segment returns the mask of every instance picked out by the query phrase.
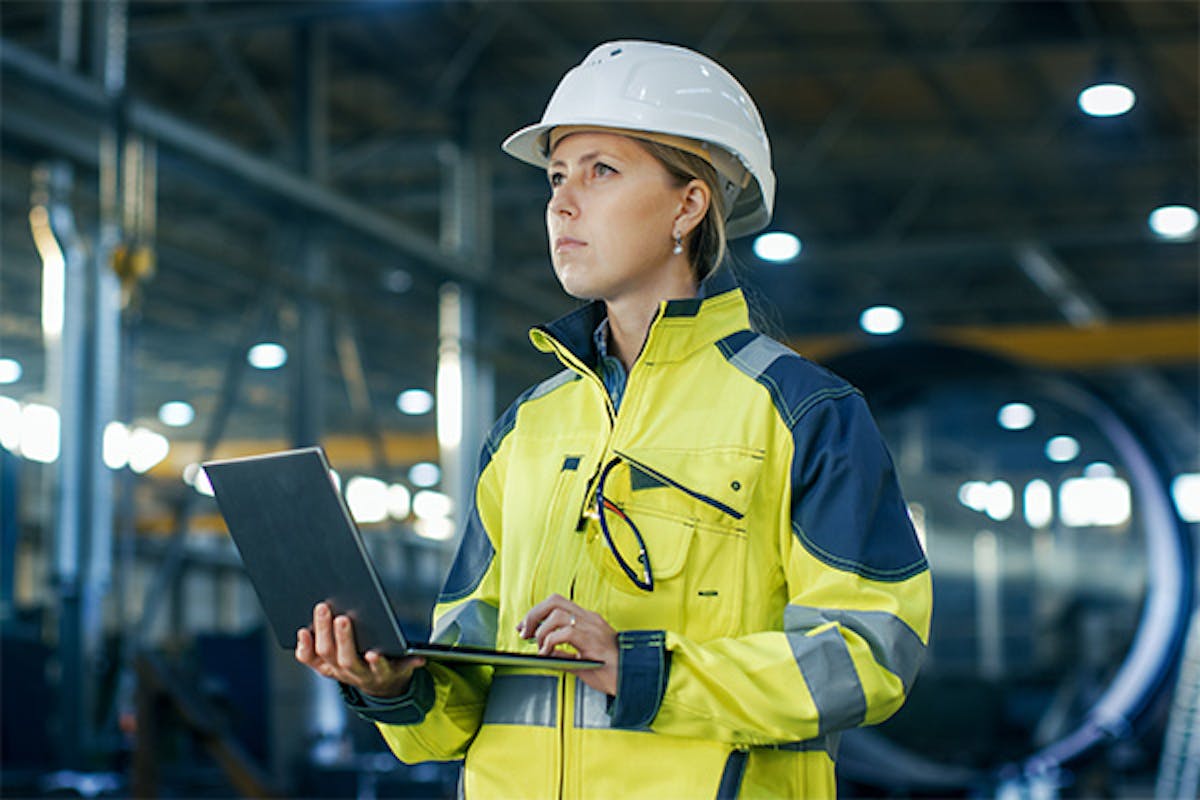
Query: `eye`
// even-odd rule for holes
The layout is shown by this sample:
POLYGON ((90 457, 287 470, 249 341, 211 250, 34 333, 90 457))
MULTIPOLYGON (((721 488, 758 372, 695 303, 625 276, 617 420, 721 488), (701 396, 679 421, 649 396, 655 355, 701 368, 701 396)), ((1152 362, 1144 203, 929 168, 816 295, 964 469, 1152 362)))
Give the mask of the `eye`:
POLYGON ((553 188, 560 186, 565 179, 565 175, 559 171, 558 171, 547 174, 549 185, 553 188))
POLYGON ((603 176, 609 174, 618 174, 615 169, 603 162, 596 162, 594 166, 594 173, 598 176, 603 176))

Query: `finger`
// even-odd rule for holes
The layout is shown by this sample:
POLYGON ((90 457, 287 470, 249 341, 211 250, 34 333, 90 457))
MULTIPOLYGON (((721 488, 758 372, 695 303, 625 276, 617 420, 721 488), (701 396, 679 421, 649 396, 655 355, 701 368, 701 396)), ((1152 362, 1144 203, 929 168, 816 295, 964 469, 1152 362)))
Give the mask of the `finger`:
POLYGON ((573 640, 577 635, 577 631, 570 627, 561 627, 549 633, 540 640, 539 655, 559 655, 574 658, 573 654, 558 652, 557 648, 563 645, 570 645, 580 650, 573 640))
POLYGON ((297 630, 297 644, 295 656, 298 661, 324 677, 337 678, 337 672, 331 664, 315 653, 313 632, 305 628, 297 630))
POLYGON ((336 654, 332 628, 332 616, 329 606, 324 603, 318 603, 314 610, 313 624, 314 648, 316 654, 326 661, 333 662, 336 654))
POLYGON ((340 614, 334 621, 334 633, 336 649, 336 662, 339 667, 357 674, 365 671, 365 666, 358 653, 352 623, 349 617, 340 614))
POLYGON ((555 631, 565 628, 575 628, 578 622, 578 615, 566 609, 558 608, 553 611, 542 622, 535 633, 539 646, 544 642, 545 637, 555 631))
POLYGON ((539 626, 552 611, 570 602, 560 594, 554 593, 545 600, 531 608, 517 626, 518 633, 524 638, 529 639, 534 637, 539 626))
POLYGON ((403 677, 421 667, 426 663, 425 658, 420 656, 412 656, 401 659, 392 659, 374 650, 370 650, 363 656, 364 660, 374 677, 381 679, 387 679, 398 676, 403 677))
POLYGON ((295 657, 298 662, 308 665, 314 656, 312 636, 310 631, 306 628, 302 628, 297 631, 296 641, 295 657))

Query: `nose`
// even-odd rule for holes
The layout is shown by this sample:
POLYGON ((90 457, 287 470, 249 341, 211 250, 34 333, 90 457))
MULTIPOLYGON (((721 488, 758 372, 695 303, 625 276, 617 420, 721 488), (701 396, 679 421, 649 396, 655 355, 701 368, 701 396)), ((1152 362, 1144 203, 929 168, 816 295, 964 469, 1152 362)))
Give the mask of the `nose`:
POLYGON ((570 179, 566 179, 554 189, 547 206, 550 215, 573 217, 578 214, 578 199, 573 185, 570 179))

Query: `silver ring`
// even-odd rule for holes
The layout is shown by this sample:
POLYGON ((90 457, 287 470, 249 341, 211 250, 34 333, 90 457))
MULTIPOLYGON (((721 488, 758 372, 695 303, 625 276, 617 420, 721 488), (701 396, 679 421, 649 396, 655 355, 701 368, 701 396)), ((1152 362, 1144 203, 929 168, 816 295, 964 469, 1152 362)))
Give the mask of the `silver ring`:
POLYGON ((576 618, 573 614, 572 616, 570 616, 569 624, 572 628, 576 626, 576 618))

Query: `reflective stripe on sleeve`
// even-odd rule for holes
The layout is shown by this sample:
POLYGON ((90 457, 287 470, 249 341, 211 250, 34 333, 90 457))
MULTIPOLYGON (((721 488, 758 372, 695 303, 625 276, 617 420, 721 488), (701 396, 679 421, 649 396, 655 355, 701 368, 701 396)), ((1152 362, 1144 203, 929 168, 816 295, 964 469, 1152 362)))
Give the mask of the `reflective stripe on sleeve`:
POLYGON ((814 629, 832 621, 859 635, 867 642, 876 661, 900 679, 906 693, 910 690, 925 653, 925 646, 918 634, 901 619, 889 612, 822 608, 788 605, 784 613, 785 631, 804 631, 814 629))
POLYGON ((785 634, 792 649, 794 658, 806 683, 818 713, 818 730, 821 734, 857 726, 865 720, 867 705, 865 694, 846 643, 838 630, 831 627, 811 635, 800 632, 789 632, 785 634))

